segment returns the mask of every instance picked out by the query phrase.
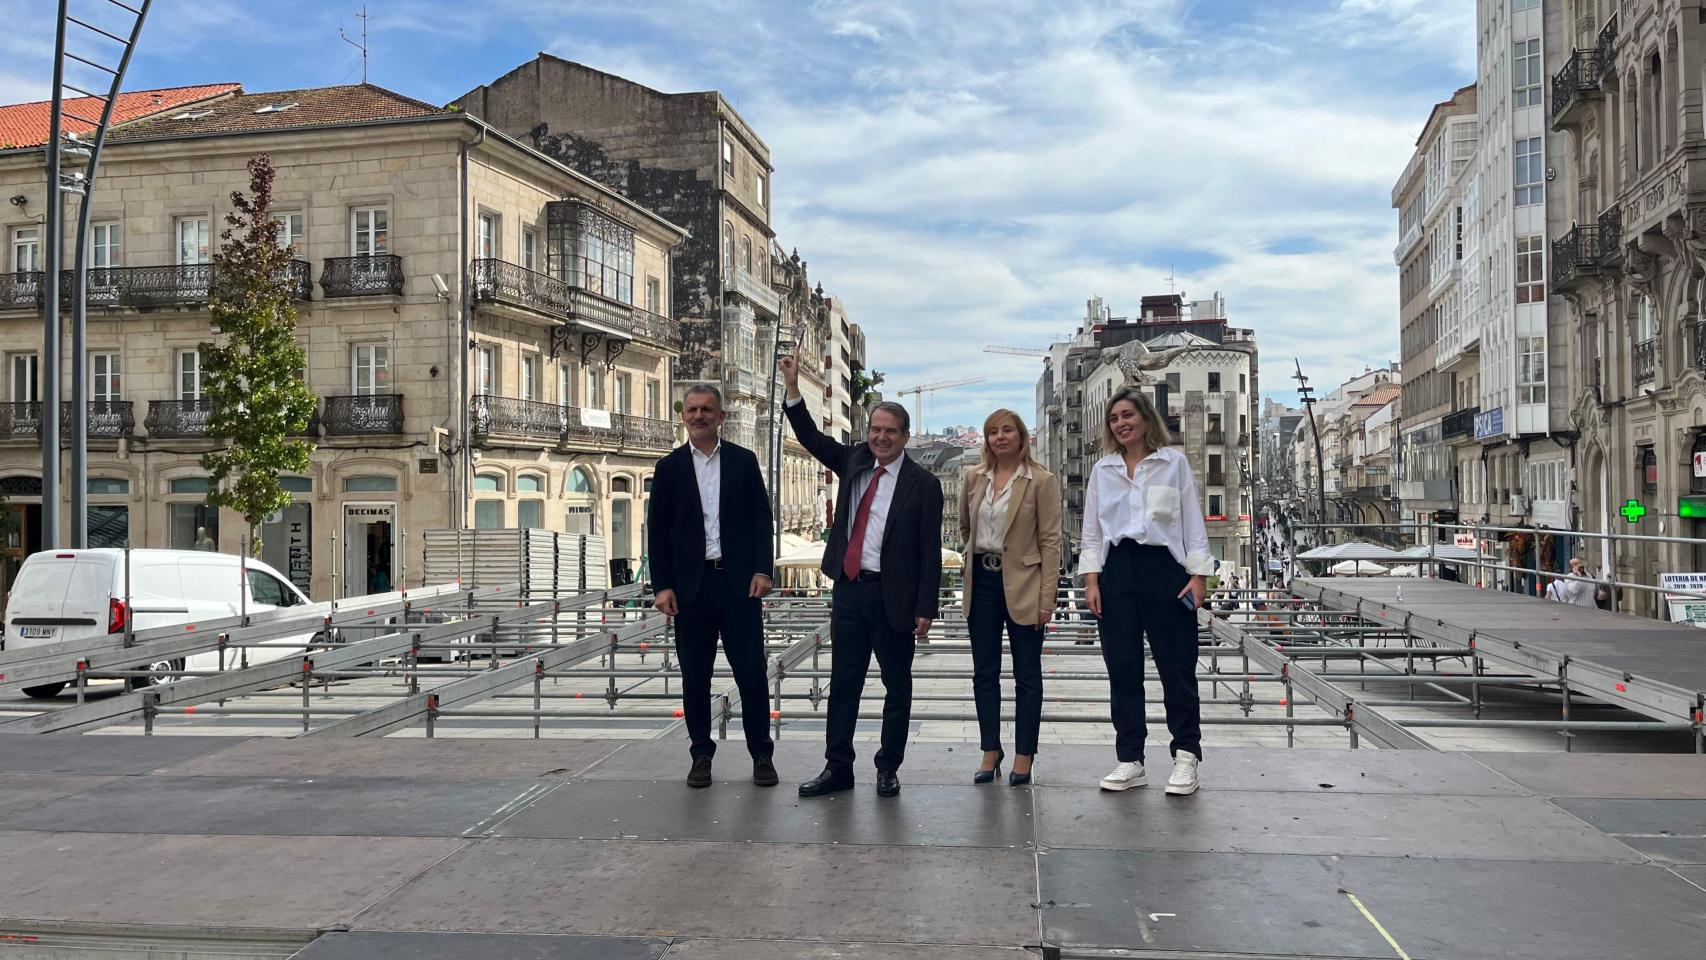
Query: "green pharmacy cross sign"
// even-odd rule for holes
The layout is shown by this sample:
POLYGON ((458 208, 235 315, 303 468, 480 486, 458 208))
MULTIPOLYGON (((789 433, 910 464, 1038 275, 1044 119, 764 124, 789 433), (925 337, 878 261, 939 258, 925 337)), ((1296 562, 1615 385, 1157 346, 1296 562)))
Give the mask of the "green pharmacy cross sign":
POLYGON ((1631 524, 1637 523, 1647 514, 1648 510, 1637 499, 1631 499, 1618 511, 1631 524))

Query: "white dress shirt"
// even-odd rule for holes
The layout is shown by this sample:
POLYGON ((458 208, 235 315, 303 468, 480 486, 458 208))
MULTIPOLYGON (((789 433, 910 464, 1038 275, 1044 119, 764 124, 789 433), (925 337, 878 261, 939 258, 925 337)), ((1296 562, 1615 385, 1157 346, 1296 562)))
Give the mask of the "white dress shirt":
POLYGON ((1140 461, 1129 479, 1121 453, 1107 454, 1090 469, 1084 507, 1079 574, 1100 573, 1106 556, 1113 546, 1123 541, 1166 547, 1176 560, 1192 575, 1210 576, 1214 570, 1197 482, 1184 455, 1172 447, 1164 447, 1140 461))
POLYGON ((719 441, 710 454, 705 454, 689 442, 702 508, 705 540, 705 560, 721 559, 722 553, 720 543, 720 455, 721 445, 719 441))
MULTIPOLYGON (((894 460, 882 467, 884 471, 872 501, 861 553, 860 572, 881 572, 881 548, 898 476, 906 458, 904 450, 894 460)), ((849 542, 852 535, 860 503, 874 474, 874 467, 855 478, 852 498, 849 503, 850 514, 846 520, 849 542)))
POLYGON ((995 481, 993 471, 985 476, 984 495, 979 503, 974 525, 974 552, 1000 554, 1003 550, 1013 489, 1018 478, 1032 479, 1032 473, 1029 466, 1022 464, 997 495, 994 490, 995 481))

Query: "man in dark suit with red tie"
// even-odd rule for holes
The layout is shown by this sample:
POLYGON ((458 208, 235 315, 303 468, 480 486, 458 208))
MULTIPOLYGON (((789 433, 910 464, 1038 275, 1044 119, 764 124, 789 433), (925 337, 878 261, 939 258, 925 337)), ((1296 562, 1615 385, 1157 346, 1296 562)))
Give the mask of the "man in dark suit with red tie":
POLYGON ((859 705, 873 652, 885 689, 880 748, 875 757, 878 796, 891 797, 899 794, 898 770, 904 759, 912 695, 912 663, 917 641, 926 637, 937 615, 941 572, 942 487, 933 475, 905 456, 910 423, 904 406, 880 402, 870 412, 866 444, 842 444, 824 435, 814 422, 798 388, 798 354, 779 361, 787 390, 786 415, 799 442, 841 481, 834 521, 821 568, 834 584, 832 607, 832 661, 824 772, 798 788, 804 798, 853 788, 854 736, 859 705))

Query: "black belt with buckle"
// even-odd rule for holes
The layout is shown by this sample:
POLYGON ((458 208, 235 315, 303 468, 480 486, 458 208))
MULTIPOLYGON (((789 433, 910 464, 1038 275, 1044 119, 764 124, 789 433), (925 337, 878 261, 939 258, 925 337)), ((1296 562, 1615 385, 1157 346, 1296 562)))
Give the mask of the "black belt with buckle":
POLYGON ((724 561, 720 558, 715 559, 706 559, 706 566, 719 571, 725 569, 724 561))
POLYGON ((856 582, 860 583, 869 582, 875 582, 880 580, 881 575, 880 571, 861 571, 857 575, 847 578, 850 582, 856 582))
POLYGON ((984 553, 976 556, 975 561, 982 569, 993 572, 1000 572, 1002 569, 1002 555, 994 553, 984 553))

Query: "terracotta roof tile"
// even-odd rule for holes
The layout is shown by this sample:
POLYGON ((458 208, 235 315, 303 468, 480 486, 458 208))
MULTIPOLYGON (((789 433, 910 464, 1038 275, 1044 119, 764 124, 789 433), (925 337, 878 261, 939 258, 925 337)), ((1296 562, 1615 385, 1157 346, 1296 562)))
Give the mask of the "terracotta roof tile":
POLYGON ((180 111, 168 116, 157 116, 114 131, 110 136, 113 142, 165 139, 190 135, 229 134, 341 125, 366 121, 422 117, 455 113, 370 84, 361 84, 259 93, 243 93, 196 106, 193 111, 180 111))
MULTIPOLYGON (((120 94, 114 106, 113 118, 114 126, 169 111, 178 112, 187 105, 240 91, 240 84, 222 83, 136 91, 120 94)), ((0 106, 0 149, 44 145, 51 129, 51 100, 0 106)), ((66 114, 98 120, 103 102, 94 98, 75 98, 63 102, 66 114)), ((91 130, 93 125, 66 116, 64 127, 67 132, 83 133, 91 130)))

